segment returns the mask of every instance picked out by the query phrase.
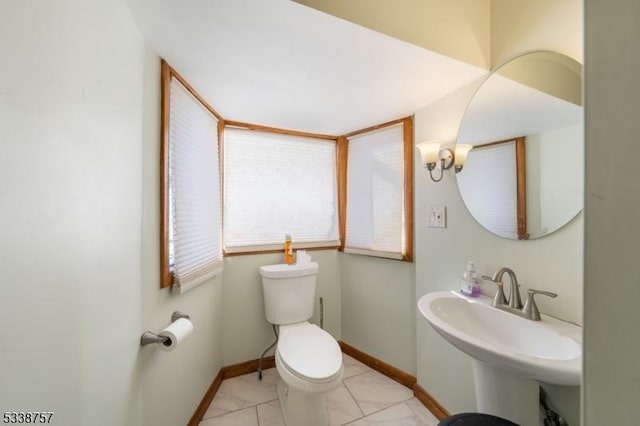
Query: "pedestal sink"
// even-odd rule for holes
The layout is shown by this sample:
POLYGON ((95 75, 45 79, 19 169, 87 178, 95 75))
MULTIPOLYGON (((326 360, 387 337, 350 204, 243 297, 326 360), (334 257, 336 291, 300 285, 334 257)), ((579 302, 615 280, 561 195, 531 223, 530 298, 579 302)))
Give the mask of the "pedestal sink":
POLYGON ((522 426, 538 426, 539 382, 561 385, 580 386, 582 358, 581 327, 544 315, 541 321, 532 321, 492 307, 490 298, 483 296, 476 298, 468 298, 453 290, 426 294, 418 301, 418 309, 430 325, 450 343, 472 357, 477 400, 479 411, 504 417, 522 426))

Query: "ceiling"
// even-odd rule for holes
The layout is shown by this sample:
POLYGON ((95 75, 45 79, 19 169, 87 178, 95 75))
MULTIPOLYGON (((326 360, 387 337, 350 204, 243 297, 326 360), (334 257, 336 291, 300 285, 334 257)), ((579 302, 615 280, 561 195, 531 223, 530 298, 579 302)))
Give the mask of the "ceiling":
POLYGON ((510 79, 496 73, 484 82, 471 101, 462 120, 458 135, 458 141, 474 145, 510 139, 522 136, 532 135, 565 128, 569 126, 581 126, 583 121, 583 107, 564 100, 510 79))
POLYGON ((471 81, 487 74, 484 70, 348 22, 288 0, 198 0, 178 2, 174 0, 127 0, 135 20, 148 45, 175 69, 226 119, 282 128, 325 134, 338 135, 409 115, 471 81))

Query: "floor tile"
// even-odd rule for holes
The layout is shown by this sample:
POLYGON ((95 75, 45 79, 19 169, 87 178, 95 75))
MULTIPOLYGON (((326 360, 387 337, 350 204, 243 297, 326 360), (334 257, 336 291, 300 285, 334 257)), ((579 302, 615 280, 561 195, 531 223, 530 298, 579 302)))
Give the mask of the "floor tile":
POLYGON ((370 372, 354 376, 344 380, 345 385, 353 396, 362 411, 366 414, 370 414, 391 406, 399 402, 402 402, 413 398, 413 391, 376 371, 370 372))
POLYGON ((199 426, 259 426, 257 413, 256 411, 256 407, 250 407, 245 409, 229 413, 216 417, 204 420, 199 423, 199 426))
POLYGON ((385 409, 374 414, 370 415, 350 424, 350 426, 367 426, 371 425, 396 426, 436 426, 437 422, 422 418, 411 409, 407 403, 403 402, 385 409))
POLYGON ((436 426, 439 422, 436 416, 431 413, 424 405, 424 404, 414 397, 406 402, 407 406, 415 413, 423 424, 431 426, 436 426))
MULTIPOLYGON (((404 426, 437 426, 438 420, 424 405, 414 397, 411 390, 347 355, 344 355, 344 380, 337 388, 324 395, 329 415, 330 426, 352 425, 357 426, 375 425, 404 426)), ((224 380, 199 426, 284 426, 279 400, 277 398, 277 385, 279 377, 274 367, 263 371, 263 380, 259 381, 256 372, 246 375, 224 380)))
POLYGON ((279 400, 275 400, 267 403, 261 404, 257 406, 258 418, 259 426, 284 426, 284 422, 283 419, 279 400))
POLYGON ((372 369, 366 365, 352 357, 343 353, 343 364, 344 368, 343 375, 343 379, 344 379, 360 374, 367 372, 372 371, 372 369))
POLYGON ((339 426, 359 418, 364 415, 356 402, 346 387, 341 383, 337 388, 329 392, 325 396, 325 401, 329 414, 330 426, 339 426))
POLYGON ((257 373, 253 373, 224 380, 209 408, 202 419, 207 419, 270 401, 277 400, 277 385, 279 378, 276 368, 272 368, 263 371, 263 380, 259 381, 257 373))

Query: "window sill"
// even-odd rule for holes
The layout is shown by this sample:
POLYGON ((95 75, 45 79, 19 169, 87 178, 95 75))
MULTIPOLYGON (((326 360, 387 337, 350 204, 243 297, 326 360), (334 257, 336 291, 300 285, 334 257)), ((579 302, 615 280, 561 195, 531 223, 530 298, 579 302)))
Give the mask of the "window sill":
MULTIPOLYGON (((244 255, 275 253, 283 252, 284 248, 284 244, 267 244, 265 245, 256 245, 244 246, 226 247, 224 253, 225 257, 244 255)), ((317 250, 340 249, 340 243, 337 239, 332 241, 318 242, 294 242, 292 248, 294 251, 299 250, 303 250, 312 251, 317 250)))
POLYGON ((207 282, 212 280, 221 275, 223 271, 222 266, 213 271, 191 282, 184 284, 173 283, 169 287, 172 294, 181 295, 207 282))
POLYGON ((405 255, 400 253, 392 252, 388 252, 365 249, 353 248, 349 248, 345 247, 343 251, 350 254, 360 255, 396 260, 411 262, 413 261, 405 255))

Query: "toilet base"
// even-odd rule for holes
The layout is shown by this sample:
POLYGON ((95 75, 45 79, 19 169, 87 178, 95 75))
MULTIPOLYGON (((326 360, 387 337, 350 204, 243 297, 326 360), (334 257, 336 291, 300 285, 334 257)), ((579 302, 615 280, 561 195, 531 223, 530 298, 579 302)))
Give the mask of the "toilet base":
POLYGON ((329 417, 323 393, 309 393, 296 390, 288 386, 281 380, 278 383, 278 395, 285 425, 288 426, 329 426, 329 417))

